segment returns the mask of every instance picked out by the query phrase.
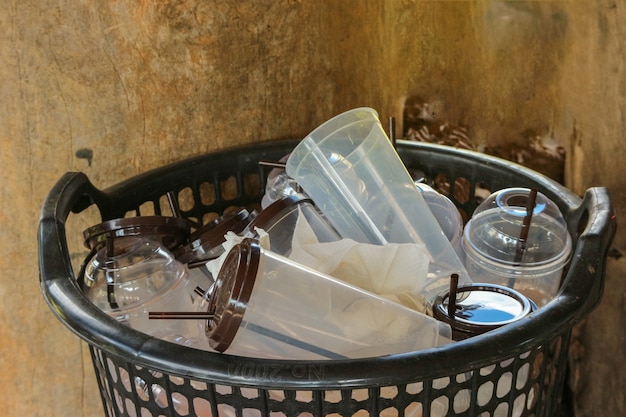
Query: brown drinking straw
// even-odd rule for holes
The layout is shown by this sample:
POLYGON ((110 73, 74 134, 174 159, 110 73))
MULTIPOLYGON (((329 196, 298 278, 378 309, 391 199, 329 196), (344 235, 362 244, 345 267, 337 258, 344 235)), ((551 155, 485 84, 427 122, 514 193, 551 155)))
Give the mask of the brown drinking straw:
POLYGON ((458 286, 459 274, 453 273, 450 278, 450 288, 448 298, 448 315, 451 321, 455 319, 456 301, 458 286))
POLYGON ((533 188, 530 190, 526 206, 526 214, 524 218, 520 234, 515 256, 514 261, 515 266, 519 266, 525 251, 531 222, 536 202, 537 190, 533 188))
POLYGON ((106 247, 105 252, 107 260, 105 264, 106 268, 107 295, 107 299, 111 308, 118 309, 119 307, 115 299, 114 289, 114 275, 111 270, 114 266, 115 261, 111 260, 114 256, 114 240, 112 236, 106 236, 106 247))
POLYGON ((168 319, 172 320, 185 319, 202 319, 206 320, 214 318, 214 314, 206 312, 185 312, 163 311, 158 311, 154 312, 148 312, 148 319, 168 319))
MULTIPOLYGON (((526 205, 526 214, 523 220, 514 260, 514 266, 520 266, 526 248, 527 240, 534 210, 536 203, 537 190, 533 188, 534 189, 530 189, 528 199, 526 205)), ((514 288, 515 281, 514 278, 510 278, 507 285, 511 288, 514 288)))

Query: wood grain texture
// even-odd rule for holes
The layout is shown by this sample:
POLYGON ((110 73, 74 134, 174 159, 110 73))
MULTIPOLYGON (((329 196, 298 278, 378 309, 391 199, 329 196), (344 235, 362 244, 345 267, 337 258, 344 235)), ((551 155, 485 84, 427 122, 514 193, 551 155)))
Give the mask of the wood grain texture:
MULTIPOLYGON (((378 110, 384 122, 391 115, 400 120, 405 96, 421 95, 435 104, 439 114, 470 127, 471 136, 484 145, 524 141, 523 133, 531 130, 560 143, 567 151, 566 184, 579 194, 592 185, 609 186, 620 216, 625 216, 626 198, 623 172, 626 95, 626 28, 626 0, 562 1, 333 1, 164 1, 27 0, 7 3, 0 10, 0 76, 0 101, 0 162, 2 181, 0 192, 0 243, 5 253, 0 258, 0 405, 5 415, 87 417, 104 415, 86 347, 54 317, 40 295, 37 280, 36 228, 42 201, 54 183, 65 171, 84 171, 95 184, 102 188, 154 167, 193 155, 242 144, 303 135, 325 120, 352 107, 369 106, 378 110)), ((624 366, 624 260, 610 258, 604 302, 581 329, 583 352, 574 362, 577 417, 624 414, 624 366)), ((91 216, 68 225, 68 230, 79 232, 96 220, 91 216)), ((614 248, 626 252, 624 235, 619 232, 614 248)), ((73 252, 80 254, 80 240, 75 235, 70 242, 73 252)))

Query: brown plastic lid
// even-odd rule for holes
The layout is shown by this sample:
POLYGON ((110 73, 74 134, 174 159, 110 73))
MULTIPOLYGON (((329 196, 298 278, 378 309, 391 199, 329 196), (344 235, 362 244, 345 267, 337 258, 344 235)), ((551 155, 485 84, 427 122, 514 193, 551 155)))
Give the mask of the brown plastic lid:
POLYGON ((276 218, 282 211, 297 204, 300 204, 306 202, 312 203, 311 199, 300 194, 287 196, 275 201, 260 212, 250 224, 248 227, 250 231, 254 231, 255 226, 261 229, 267 229, 269 225, 271 225, 272 220, 276 218))
POLYGON ((162 216, 137 216, 133 217, 112 219, 90 227, 83 231, 84 243, 87 248, 92 249, 102 247, 106 244, 107 237, 116 238, 128 236, 141 236, 155 240, 161 243, 169 249, 173 249, 184 243, 190 235, 191 225, 186 219, 180 217, 162 216))
POLYGON ((492 284, 471 284, 457 288, 456 307, 453 318, 448 315, 449 291, 438 296, 433 307, 433 316, 439 320, 447 323, 451 326, 454 340, 461 340, 487 332, 525 317, 535 309, 534 304, 528 298, 517 291, 503 286, 492 284))
POLYGON ((177 260, 183 263, 194 263, 206 261, 216 258, 223 253, 223 249, 221 245, 225 240, 225 235, 229 230, 238 234, 244 230, 250 221, 250 214, 246 209, 242 209, 238 212, 225 214, 200 228, 192 233, 187 244, 175 251, 175 256, 177 260))
POLYGON ((234 246, 228 254, 221 268, 210 295, 207 312, 213 314, 213 318, 207 320, 205 332, 211 347, 219 352, 223 352, 229 348, 239 328, 246 310, 258 272, 261 250, 259 242, 254 239, 246 238, 241 243, 234 246))

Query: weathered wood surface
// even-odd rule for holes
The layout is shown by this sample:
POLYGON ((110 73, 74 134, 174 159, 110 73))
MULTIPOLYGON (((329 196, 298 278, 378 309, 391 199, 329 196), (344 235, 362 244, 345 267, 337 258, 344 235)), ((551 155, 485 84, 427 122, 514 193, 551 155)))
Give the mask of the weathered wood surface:
MULTIPOLYGON (((626 214, 623 172, 626 95, 626 28, 626 0, 516 2, 380 1, 188 1, 184 2, 27 0, 5 3, 0 12, 1 103, 0 122, 2 188, 0 192, 0 242, 4 252, 0 259, 0 408, 6 416, 103 416, 90 361, 84 345, 54 318, 39 293, 37 278, 36 228, 42 200, 56 180, 66 171, 83 170, 97 186, 104 187, 151 168, 192 155, 235 145, 285 137, 298 137, 333 115, 356 106, 374 106, 384 118, 401 115, 405 96, 419 95, 436 104, 439 114, 470 127, 473 138, 485 144, 523 142, 527 131, 556 141, 567 149, 567 185, 578 193, 593 185, 609 186, 620 216, 626 214)), ((575 352, 573 382, 579 416, 624 414, 625 320, 624 258, 609 260, 605 299, 581 330, 581 348, 575 352)), ((614 248, 624 254, 626 241, 619 233, 614 248)), ((88 218, 70 226, 77 232, 92 224, 88 218)))

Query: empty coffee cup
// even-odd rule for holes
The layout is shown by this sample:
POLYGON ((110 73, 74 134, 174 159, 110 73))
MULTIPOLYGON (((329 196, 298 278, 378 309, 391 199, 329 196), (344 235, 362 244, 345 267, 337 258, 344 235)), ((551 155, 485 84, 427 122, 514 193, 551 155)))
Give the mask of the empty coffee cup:
POLYGON ((463 238, 463 246, 466 257, 466 267, 473 281, 498 284, 514 288, 532 300, 540 307, 550 301, 558 292, 564 268, 570 256, 572 244, 565 220, 555 204, 542 193, 523 188, 508 188, 493 193, 478 207, 465 228, 463 238))
POLYGON ((451 331, 449 326, 429 316, 422 314, 296 263, 284 257, 265 250, 254 239, 246 239, 231 249, 220 271, 207 303, 207 313, 214 315, 206 323, 206 333, 211 347, 218 351, 243 356, 289 359, 336 359, 385 355, 433 347, 450 341, 451 331))

